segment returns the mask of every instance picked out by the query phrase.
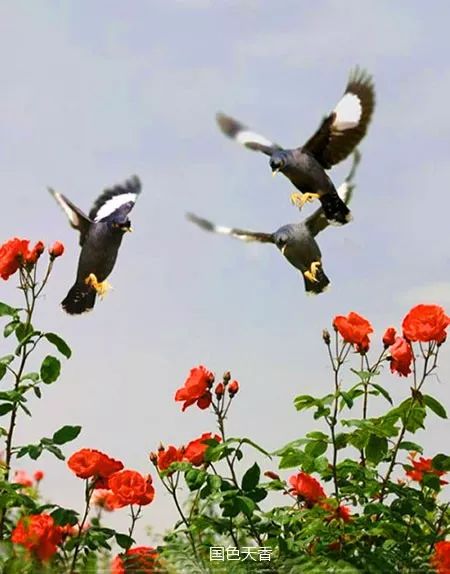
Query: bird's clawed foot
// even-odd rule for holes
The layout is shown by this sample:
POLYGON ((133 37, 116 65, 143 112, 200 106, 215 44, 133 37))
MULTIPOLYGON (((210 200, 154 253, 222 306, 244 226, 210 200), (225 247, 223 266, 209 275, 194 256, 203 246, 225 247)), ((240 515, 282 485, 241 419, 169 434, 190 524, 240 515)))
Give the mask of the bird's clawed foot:
POLYGON ((104 297, 108 291, 112 288, 108 281, 104 281, 99 283, 95 274, 91 273, 85 280, 85 283, 93 287, 99 296, 104 297))
POLYGON ((320 198, 320 195, 316 193, 307 193, 293 192, 290 197, 292 204, 296 206, 300 209, 304 206, 305 203, 313 201, 320 198))
POLYGON ((304 272, 304 275, 309 281, 314 282, 318 282, 317 276, 316 278, 318 268, 321 266, 321 261, 316 261, 311 264, 310 269, 304 272))

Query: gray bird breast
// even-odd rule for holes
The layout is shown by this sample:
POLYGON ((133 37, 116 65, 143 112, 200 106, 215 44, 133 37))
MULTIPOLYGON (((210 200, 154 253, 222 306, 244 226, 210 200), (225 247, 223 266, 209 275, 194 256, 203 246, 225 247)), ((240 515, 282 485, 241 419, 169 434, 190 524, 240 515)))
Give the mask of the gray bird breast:
POLYGON ((115 264, 119 248, 124 234, 120 231, 112 230, 107 223, 94 223, 90 228, 84 244, 81 250, 78 269, 78 279, 83 280, 91 273, 95 274, 99 282, 104 281, 112 271, 115 264))
POLYGON ((284 251, 284 255, 291 264, 302 272, 308 270, 313 262, 321 259, 321 252, 317 243, 304 224, 292 225, 291 239, 288 242, 285 250, 284 251))
POLYGON ((283 172, 300 191, 304 192, 329 192, 335 189, 333 184, 322 166, 318 163, 316 159, 309 154, 301 151, 301 149, 289 150, 288 162, 283 172))

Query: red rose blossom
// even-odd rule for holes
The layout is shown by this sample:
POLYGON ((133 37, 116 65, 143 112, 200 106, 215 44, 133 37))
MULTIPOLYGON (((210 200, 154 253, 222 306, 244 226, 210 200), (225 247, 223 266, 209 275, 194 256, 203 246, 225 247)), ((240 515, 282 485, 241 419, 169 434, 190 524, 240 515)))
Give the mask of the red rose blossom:
POLYGON ((403 337, 397 337, 394 344, 389 348, 390 358, 390 364, 391 372, 399 374, 401 376, 408 376, 411 372, 411 364, 413 360, 413 355, 410 344, 403 337))
POLYGON ((153 547, 136 547, 126 551, 126 553, 116 556, 113 560, 111 566, 111 574, 151 574, 158 571, 157 568, 158 553, 153 547))
MULTIPOLYGON (((432 458, 427 458, 421 457, 416 461, 417 453, 410 453, 408 457, 411 463, 413 468, 404 470, 406 474, 411 480, 422 483, 424 475, 428 474, 432 474, 440 477, 446 473, 433 468, 432 463, 432 458)), ((440 484, 443 485, 448 484, 445 480, 440 479, 440 484)))
POLYGON ((67 464, 72 471, 80 478, 86 479, 93 477, 100 479, 96 485, 99 489, 101 486, 101 479, 106 479, 112 474, 122 469, 123 467, 123 463, 111 458, 107 455, 95 449, 81 449, 73 454, 69 459, 67 464))
POLYGON ((54 259, 63 255, 64 251, 64 246, 61 242, 57 241, 49 248, 49 253, 51 258, 54 259))
POLYGON ((26 263, 35 264, 45 249, 45 245, 42 241, 38 241, 30 252, 25 256, 26 263))
POLYGON ((315 478, 308 474, 303 472, 301 472, 296 475, 294 475, 289 478, 289 482, 291 486, 291 493, 298 497, 302 497, 308 504, 313 504, 327 497, 321 485, 315 478))
POLYGON ((57 545, 62 541, 62 531, 60 527, 55 525, 53 518, 49 515, 44 513, 37 515, 31 515, 21 518, 12 533, 11 539, 13 543, 22 545, 26 548, 38 558, 43 561, 49 560, 57 551, 57 545))
POLYGON ((192 369, 182 388, 177 390, 175 396, 175 401, 184 401, 182 411, 185 411, 187 407, 195 403, 201 409, 207 409, 211 403, 212 397, 210 389, 214 380, 214 375, 203 366, 201 365, 192 369))
POLYGON ((131 505, 135 504, 143 506, 151 503, 154 497, 154 489, 152 485, 152 479, 150 475, 145 477, 138 472, 133 470, 122 470, 112 475, 109 479, 109 487, 113 493, 117 496, 118 502, 121 506, 131 505))
POLYGON ((204 462, 204 455, 209 445, 205 441, 213 439, 219 443, 222 439, 217 435, 212 436, 212 433, 205 433, 200 437, 188 443, 185 449, 184 454, 184 460, 189 462, 195 466, 201 466, 204 462))
POLYGON ((404 319, 402 325, 404 337, 411 341, 429 342, 434 341, 441 343, 445 341, 447 328, 450 323, 450 318, 445 313, 443 308, 437 305, 423 305, 418 305, 411 309, 404 319))
POLYGON ((382 340, 385 347, 386 348, 394 344, 396 339, 396 329, 392 327, 388 327, 390 328, 387 328, 383 336, 382 340))
POLYGON ((26 487, 31 487, 33 484, 33 479, 29 476, 27 472, 23 470, 16 470, 14 476, 14 483, 26 487))
POLYGON ((181 461, 183 457, 183 453, 182 449, 178 449, 174 446, 171 445, 166 448, 162 448, 158 449, 157 458, 157 465, 159 470, 162 471, 167 470, 172 463, 181 461))
POLYGON ((26 261, 29 254, 29 240, 25 240, 17 238, 13 238, 0 246, 0 275, 2 279, 6 280, 17 271, 20 265, 26 261))
POLYGON ((239 385, 238 381, 234 380, 228 385, 228 391, 231 398, 233 398, 235 394, 239 391, 239 385))
POLYGON ((430 561, 435 570, 439 574, 450 574, 450 541, 444 540, 437 542, 434 546, 434 552, 431 557, 430 561))
POLYGON ((122 505, 120 501, 117 497, 111 490, 107 489, 95 489, 92 498, 92 504, 97 507, 109 512, 122 507, 122 505))
POLYGON ((219 382, 216 386, 214 392, 217 398, 218 399, 219 399, 223 396, 225 389, 223 382, 219 382))
POLYGON ((369 321, 355 312, 350 312, 348 316, 336 316, 333 321, 333 326, 339 333, 344 340, 346 342, 356 346, 360 346, 362 350, 367 351, 370 343, 368 335, 374 331, 369 321))

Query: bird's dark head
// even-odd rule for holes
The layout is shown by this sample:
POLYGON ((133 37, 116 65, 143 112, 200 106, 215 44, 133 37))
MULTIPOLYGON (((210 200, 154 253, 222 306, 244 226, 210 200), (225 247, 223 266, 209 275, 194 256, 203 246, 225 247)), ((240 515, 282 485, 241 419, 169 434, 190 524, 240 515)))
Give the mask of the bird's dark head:
POLYGON ((286 154, 282 151, 278 151, 273 153, 271 157, 269 162, 273 175, 284 169, 287 163, 287 159, 286 154))
POLYGON ((132 231, 131 223, 129 219, 121 217, 117 217, 112 219, 108 222, 109 227, 116 233, 121 233, 121 234, 132 231))
POLYGON ((275 240, 275 244, 280 251, 284 254, 284 252, 291 240, 291 233, 290 235, 289 230, 287 227, 283 227, 276 231, 274 235, 275 240))

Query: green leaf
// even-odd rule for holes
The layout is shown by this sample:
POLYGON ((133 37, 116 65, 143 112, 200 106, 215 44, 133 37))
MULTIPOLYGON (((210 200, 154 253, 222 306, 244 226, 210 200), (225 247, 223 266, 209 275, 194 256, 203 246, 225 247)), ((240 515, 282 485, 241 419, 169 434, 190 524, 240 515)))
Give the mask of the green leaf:
MULTIPOLYGON (((43 449, 41 445, 28 445, 27 450, 27 452, 31 459, 36 460, 39 458, 42 453, 43 449)), ((17 456, 19 457, 20 453, 17 456)))
POLYGON ((423 454, 423 449, 419 444, 409 441, 402 441, 399 445, 399 449, 404 450, 411 451, 415 451, 420 453, 423 454))
POLYGON ((3 334, 5 338, 9 337, 16 329, 19 325, 20 324, 20 320, 18 319, 14 319, 14 320, 8 323, 4 328, 3 334))
POLYGON ((345 391, 339 391, 341 392, 339 394, 342 399, 341 407, 341 411, 344 405, 345 404, 350 410, 353 406, 353 404, 354 402, 352 398, 349 393, 343 392, 345 391))
POLYGON ((421 483, 424 486, 426 486, 438 492, 441 488, 440 479, 437 475, 428 473, 424 473, 421 483))
POLYGON ((308 443, 305 447, 305 453, 312 457, 318 457, 325 453, 327 450, 328 446, 327 442, 319 440, 317 441, 312 441, 308 443))
POLYGON ((185 474, 185 479, 188 486, 191 491, 199 490, 205 482, 207 478, 207 473, 201 469, 193 469, 188 470, 185 474))
POLYGON ((7 368, 5 364, 1 363, 0 364, 0 380, 4 377, 7 371, 7 368))
POLYGON ((241 511, 247 516, 252 514, 256 508, 256 503, 250 498, 246 496, 237 496, 236 498, 236 502, 239 509, 241 511))
POLYGON ((78 437, 81 431, 81 426, 73 426, 65 425, 58 430, 54 433, 52 439, 55 444, 60 445, 64 444, 73 440, 78 437))
POLYGON ((440 453, 439 452, 432 460, 432 467, 437 470, 444 471, 450 471, 450 456, 440 453))
POLYGON ((18 312, 18 309, 12 307, 6 304, 7 303, 0 302, 0 316, 17 316, 18 312))
POLYGON ((69 359, 71 356, 72 352, 70 348, 66 342, 58 335, 54 333, 45 333, 44 336, 49 342, 55 346, 62 355, 69 359))
POLYGON ((24 374, 19 381, 22 382, 26 380, 30 380, 35 383, 36 383, 40 380, 40 376, 39 373, 35 372, 32 372, 24 374))
POLYGON ((369 437, 365 450, 365 453, 368 460, 376 464, 377 464, 386 456, 388 448, 388 443, 386 437, 381 437, 371 434, 369 437))
MULTIPOLYGON (((47 445, 49 446, 45 446, 45 449, 53 454, 60 460, 65 460, 65 457, 63 453, 60 448, 55 445, 47 445)), ((33 458, 33 457, 30 452, 30 457, 33 458)))
POLYGON ((393 402, 392 399, 387 391, 380 385, 373 383, 371 383, 371 386, 377 390, 392 406, 393 402))
POLYGON ((0 364, 4 364, 9 365, 14 359, 15 358, 14 355, 7 355, 5 356, 0 358, 0 364))
POLYGON ((441 418, 446 419, 447 419, 447 416, 445 408, 441 405, 441 403, 434 398, 428 395, 423 395, 423 401, 435 414, 441 418))
POLYGON ((61 368, 61 364, 59 360, 52 356, 48 355, 44 359, 41 366, 40 373, 41 378, 44 383, 49 384, 55 382, 58 378, 60 374, 61 368))
POLYGON ((220 490, 222 482, 222 478, 219 476, 214 474, 210 474, 209 476, 208 474, 207 480, 208 484, 212 491, 215 491, 220 490))
POLYGON ((14 406, 13 404, 9 403, 4 403, 0 404, 0 416, 2 416, 13 410, 14 406))
POLYGON ((261 471, 257 463, 254 463, 245 473, 242 479, 242 491, 250 491, 254 489, 259 483, 261 471))
POLYGON ((424 429, 424 422, 426 415, 426 411, 424 407, 415 404, 411 409, 409 416, 401 417, 408 431, 414 433, 420 428, 424 429))
POLYGON ((18 355, 18 352, 23 345, 31 338, 36 334, 40 334, 39 332, 35 332, 33 326, 27 323, 19 322, 15 330, 16 338, 20 344, 15 353, 18 355))
POLYGON ((68 525, 75 526, 78 522, 78 513, 74 510, 60 507, 51 512, 51 515, 54 520, 56 524, 63 526, 68 525))
POLYGON ((116 541, 119 546, 124 549, 127 550, 131 547, 134 542, 134 539, 126 534, 116 533, 115 536, 116 541))
POLYGON ((279 465, 279 469, 286 469, 301 466, 305 459, 305 454, 302 450, 292 451, 287 453, 282 456, 279 465))

